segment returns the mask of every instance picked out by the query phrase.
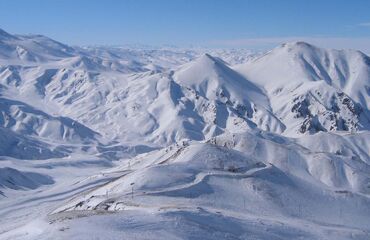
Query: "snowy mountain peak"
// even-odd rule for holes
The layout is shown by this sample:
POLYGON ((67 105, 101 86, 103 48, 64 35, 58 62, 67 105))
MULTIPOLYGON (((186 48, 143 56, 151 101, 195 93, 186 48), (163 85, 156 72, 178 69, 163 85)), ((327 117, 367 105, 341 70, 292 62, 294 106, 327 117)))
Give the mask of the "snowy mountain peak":
POLYGON ((0 28, 0 41, 6 41, 13 40, 17 40, 17 37, 16 37, 12 35, 0 28))
POLYGON ((202 96, 208 99, 215 99, 226 98, 222 101, 244 104, 252 102, 256 102, 261 105, 266 106, 267 104, 267 100, 261 89, 228 66, 224 61, 208 54, 206 54, 182 67, 174 74, 174 79, 180 84, 191 88, 195 90, 202 96))
POLYGON ((199 59, 194 62, 206 62, 214 64, 220 64, 229 65, 221 59, 217 57, 215 57, 209 54, 210 53, 205 53, 204 55, 198 58, 199 59))
POLYGON ((336 53, 340 55, 357 55, 363 57, 368 57, 366 54, 358 50, 350 49, 327 49, 319 47, 307 42, 301 41, 292 41, 294 42, 290 42, 284 43, 272 50, 271 52, 278 51, 285 51, 293 53, 306 54, 310 54, 331 53, 336 53))
POLYGON ((307 82, 324 80, 329 85, 345 93, 357 102, 369 109, 370 107, 370 91, 368 90, 370 85, 370 61, 369 57, 359 51, 351 50, 345 50, 323 49, 306 43, 298 42, 284 44, 284 45, 277 48, 255 60, 239 66, 235 68, 249 79, 253 80, 257 84, 261 85, 270 92, 274 92, 280 89, 284 89, 288 86, 293 87, 307 82))
POLYGON ((317 48, 317 47, 309 43, 302 41, 292 41, 294 42, 289 42, 281 44, 280 48, 279 46, 278 48, 299 49, 313 49, 317 48))

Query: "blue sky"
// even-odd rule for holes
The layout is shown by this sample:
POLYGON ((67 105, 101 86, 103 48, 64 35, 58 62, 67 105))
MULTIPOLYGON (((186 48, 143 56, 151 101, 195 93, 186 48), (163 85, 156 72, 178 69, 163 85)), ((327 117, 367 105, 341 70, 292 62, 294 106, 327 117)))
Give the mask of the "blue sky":
POLYGON ((351 1, 347 0, 99 0, 0 0, 0 28, 11 33, 39 33, 69 44, 76 45, 106 44, 110 45, 131 44, 145 44, 156 45, 169 44, 181 46, 240 47, 261 48, 287 41, 304 40, 325 46, 357 48, 370 51, 370 1, 364 0, 351 1))

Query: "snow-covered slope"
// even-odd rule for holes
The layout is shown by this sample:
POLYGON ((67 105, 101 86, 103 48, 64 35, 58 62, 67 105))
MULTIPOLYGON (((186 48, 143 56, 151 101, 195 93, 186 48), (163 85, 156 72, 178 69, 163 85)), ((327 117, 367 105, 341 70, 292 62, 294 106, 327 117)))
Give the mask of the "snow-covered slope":
POLYGON ((369 104, 370 100, 370 82, 369 78, 370 72, 370 58, 361 52, 352 50, 340 50, 322 49, 303 42, 296 42, 281 45, 255 60, 234 67, 243 75, 265 89, 270 99, 272 110, 288 127, 286 134, 293 135, 308 132, 314 133, 318 131, 341 131, 369 130, 370 124, 369 104))
MULTIPOLYGON (((148 212, 158 217, 167 219, 169 215, 174 215, 180 232, 171 234, 178 237, 184 234, 185 238, 192 236, 192 232, 186 232, 193 224, 204 218, 199 228, 207 226, 221 238, 245 238, 251 233, 249 227, 260 228, 267 221, 271 231, 254 233, 257 239, 279 239, 270 232, 276 232, 279 237, 286 238, 285 234, 302 231, 300 236, 305 239, 320 239, 329 236, 338 239, 347 239, 356 235, 355 239, 366 239, 369 228, 369 202, 370 166, 361 160, 337 154, 311 151, 292 140, 261 132, 248 132, 240 134, 226 134, 213 138, 207 143, 183 143, 154 153, 132 159, 127 163, 111 170, 115 172, 122 172, 122 176, 111 182, 74 198, 53 211, 56 217, 72 217, 79 213, 84 215, 86 211, 91 213, 114 212, 124 216, 127 211, 148 212), (221 223, 230 217, 242 225, 238 232, 226 225, 216 223, 214 217, 219 215, 221 223), (189 215, 195 216, 183 222, 182 218, 189 215), (279 230, 279 226, 284 226, 285 230, 279 230), (311 225, 302 229, 303 225, 311 225), (358 228, 365 232, 358 232, 358 228)), ((82 232, 72 226, 81 224, 81 220, 77 219, 66 225, 72 229, 68 236, 73 237, 74 232, 82 232)), ((200 238, 213 238, 211 232, 204 231, 200 238)), ((137 219, 139 225, 149 224, 145 219, 137 219)), ((147 227, 140 227, 140 231, 146 231, 147 227)), ((114 225, 120 220, 112 219, 114 225)))
POLYGON ((352 132, 360 130, 370 130, 370 115, 368 110, 340 90, 329 85, 323 81, 316 81, 314 82, 308 82, 297 85, 284 87, 284 90, 274 92, 271 96, 271 106, 274 110, 274 113, 289 127, 284 134, 291 135, 303 134, 307 132, 312 133, 316 133, 319 131, 343 131, 352 132))
POLYGON ((0 29, 0 239, 120 239, 124 236, 131 239, 370 239, 370 104, 370 58, 359 51, 322 49, 303 42, 285 44, 264 54, 256 54, 246 50, 181 49, 177 48, 71 47, 40 35, 13 35, 0 29))
POLYGON ((342 91, 361 104, 365 107, 369 109, 369 84, 370 58, 361 52, 353 50, 336 50, 319 48, 304 42, 294 42, 285 44, 276 48, 255 60, 238 67, 240 71, 267 89, 271 91, 277 90, 293 83, 297 84, 309 81, 316 81, 323 80, 328 84, 342 91))
POLYGON ((73 48, 63 44, 41 35, 12 35, 0 29, 0 57, 2 60, 5 59, 12 62, 22 61, 37 62, 43 62, 72 56, 76 54, 73 48))
POLYGON ((4 98, 0 98, 0 106, 1 112, 0 121, 0 125, 23 135, 33 135, 42 138, 47 138, 52 141, 57 141, 66 140, 70 141, 77 140, 83 141, 84 140, 95 140, 97 133, 75 121, 66 117, 54 117, 47 114, 24 103, 4 98))

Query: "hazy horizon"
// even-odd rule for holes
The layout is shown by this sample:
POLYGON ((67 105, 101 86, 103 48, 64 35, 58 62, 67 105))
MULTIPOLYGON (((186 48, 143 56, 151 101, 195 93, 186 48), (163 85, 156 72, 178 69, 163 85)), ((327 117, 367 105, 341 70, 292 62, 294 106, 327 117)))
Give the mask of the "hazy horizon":
POLYGON ((7 10, 0 15, 0 28, 13 34, 41 34, 70 45, 86 46, 97 45, 141 45, 160 46, 169 45, 179 47, 242 48, 255 49, 268 49, 284 42, 299 41, 305 41, 322 47, 358 49, 370 53, 370 18, 367 11, 370 7, 370 2, 326 1, 295 1, 289 0, 281 2, 268 0, 256 1, 226 1, 222 0, 188 1, 174 1, 164 0, 154 1, 140 0, 134 1, 130 0, 122 1, 111 0, 105 1, 51 1, 37 0, 33 1, 16 0, 9 2, 0 2, 0 7, 7 10))

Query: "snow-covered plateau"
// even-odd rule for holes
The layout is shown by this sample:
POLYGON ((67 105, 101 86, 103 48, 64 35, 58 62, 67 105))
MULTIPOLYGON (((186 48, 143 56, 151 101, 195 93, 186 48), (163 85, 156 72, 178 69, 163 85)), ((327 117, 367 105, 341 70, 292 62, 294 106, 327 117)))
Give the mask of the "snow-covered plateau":
POLYGON ((111 47, 106 46, 72 47, 40 35, 16 35, 0 30, 0 239, 204 239, 345 239, 370 240, 370 57, 360 51, 325 49, 303 42, 287 43, 263 53, 240 49, 163 48, 111 47))

